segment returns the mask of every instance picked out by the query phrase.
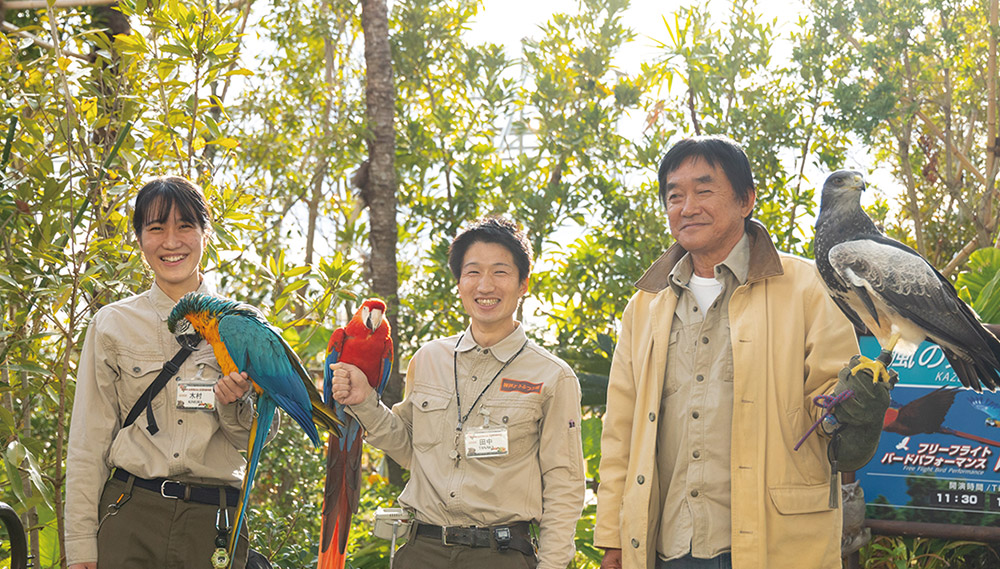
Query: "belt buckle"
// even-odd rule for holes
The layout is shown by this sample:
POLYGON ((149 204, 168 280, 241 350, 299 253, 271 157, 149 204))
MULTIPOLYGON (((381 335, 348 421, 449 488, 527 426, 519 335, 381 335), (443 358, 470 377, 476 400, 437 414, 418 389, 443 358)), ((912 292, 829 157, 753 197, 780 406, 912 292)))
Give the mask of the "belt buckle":
POLYGON ((161 483, 160 492, 161 496, 165 498, 172 499, 176 499, 174 500, 181 498, 178 496, 172 496, 166 494, 166 488, 167 484, 175 484, 180 486, 182 483, 176 481, 170 480, 165 480, 161 483))
POLYGON ((449 528, 446 526, 441 526, 441 540, 443 545, 446 546, 450 546, 453 544, 449 544, 447 538, 447 533, 449 528))

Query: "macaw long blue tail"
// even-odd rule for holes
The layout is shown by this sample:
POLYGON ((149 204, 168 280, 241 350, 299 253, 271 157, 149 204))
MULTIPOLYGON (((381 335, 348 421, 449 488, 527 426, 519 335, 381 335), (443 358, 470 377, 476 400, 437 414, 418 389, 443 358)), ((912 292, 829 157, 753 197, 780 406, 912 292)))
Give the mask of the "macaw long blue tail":
POLYGON ((256 412, 250 430, 250 436, 248 444, 249 456, 247 468, 243 483, 242 498, 236 512, 236 523, 233 532, 230 537, 229 551, 230 555, 230 568, 235 557, 235 551, 246 513, 249 498, 263 446, 267 438, 276 408, 275 401, 265 393, 261 393, 258 399, 256 412))

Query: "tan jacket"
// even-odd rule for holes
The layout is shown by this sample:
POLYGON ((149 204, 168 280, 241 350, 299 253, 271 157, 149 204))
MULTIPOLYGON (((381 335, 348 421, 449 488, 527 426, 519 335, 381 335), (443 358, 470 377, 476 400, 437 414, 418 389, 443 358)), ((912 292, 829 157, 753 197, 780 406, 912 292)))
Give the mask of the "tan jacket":
POLYGON ((420 348, 409 363, 405 399, 390 410, 377 402, 375 395, 350 408, 367 430, 366 440, 410 470, 410 479, 398 501, 415 512, 417 521, 443 526, 493 526, 522 521, 539 522, 539 569, 564 569, 574 556, 576 524, 583 507, 585 485, 580 426, 580 387, 576 376, 565 363, 527 339, 520 325, 512 334, 489 348, 480 348, 467 330, 460 343, 458 336, 433 341, 420 348), (468 414, 462 432, 484 425, 483 409, 487 409, 491 427, 505 426, 509 434, 509 453, 506 457, 468 458, 463 435, 456 432, 458 417, 455 371, 457 365, 462 416, 468 414), (498 375, 490 388, 485 387, 506 362, 523 347, 519 355, 498 375), (482 392, 479 404, 472 404, 482 392))
MULTIPOLYGON (((67 463, 66 506, 66 551, 68 564, 97 561, 98 501, 112 468, 121 467, 142 478, 166 478, 194 483, 240 486, 246 462, 239 451, 246 449, 253 412, 253 404, 240 402, 217 407, 215 411, 176 409, 176 382, 171 380, 153 400, 153 409, 159 432, 154 436, 148 432, 145 412, 125 430, 121 426, 134 403, 179 349, 179 345, 167 329, 166 320, 175 302, 154 284, 150 290, 103 307, 96 313, 87 331, 77 372, 75 398, 70 428, 67 463)), ((203 378, 214 380, 222 374, 209 345, 204 340, 179 368, 178 376, 193 378, 201 365, 203 378)), ((203 283, 198 292, 212 292, 203 283)))
MULTIPOLYGON (((830 467, 826 457, 826 440, 814 433, 796 453, 792 448, 820 414, 812 397, 833 391, 838 372, 859 349, 851 326, 827 295, 812 262, 776 251, 764 227, 754 221, 747 226, 750 239, 750 270, 747 283, 734 291, 729 308, 734 367, 734 397, 730 475, 732 479, 732 560, 735 569, 774 569, 789 568, 832 569, 840 567, 841 510, 829 507, 830 467)), ((667 274, 686 251, 674 244, 637 283, 639 289, 624 310, 621 331, 612 366, 602 443, 595 546, 622 549, 625 569, 653 568, 662 498, 658 490, 655 454, 659 406, 666 367, 667 343, 677 298, 667 283, 667 274)))

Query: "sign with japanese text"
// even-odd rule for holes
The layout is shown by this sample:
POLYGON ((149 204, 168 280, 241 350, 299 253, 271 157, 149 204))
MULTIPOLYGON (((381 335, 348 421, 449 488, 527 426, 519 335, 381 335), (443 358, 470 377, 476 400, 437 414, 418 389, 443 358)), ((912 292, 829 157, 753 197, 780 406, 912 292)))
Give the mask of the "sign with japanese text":
MULTIPOLYGON (((892 403, 886 414, 879 446, 873 459, 855 474, 864 490, 867 504, 866 518, 872 519, 969 525, 1000 525, 1000 393, 978 393, 963 387, 938 346, 925 341, 911 357, 895 357, 890 368, 898 373, 899 381, 891 393, 892 403)), ((874 359, 881 352, 878 343, 872 337, 862 337, 861 352, 874 359)))

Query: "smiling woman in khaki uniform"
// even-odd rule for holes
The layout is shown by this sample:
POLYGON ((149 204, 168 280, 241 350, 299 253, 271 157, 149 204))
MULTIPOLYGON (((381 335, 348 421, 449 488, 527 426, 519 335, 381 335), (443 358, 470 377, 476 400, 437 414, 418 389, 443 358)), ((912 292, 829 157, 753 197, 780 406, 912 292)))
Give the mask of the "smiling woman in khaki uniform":
MULTIPOLYGON (((222 375, 211 348, 202 340, 133 424, 123 426, 131 408, 181 347, 166 327, 166 318, 177 300, 188 291, 210 292, 199 267, 209 236, 209 209, 201 189, 182 177, 165 177, 152 180, 139 190, 132 224, 144 258, 155 276, 152 287, 147 291, 100 308, 87 329, 78 369, 67 460, 66 517, 66 558, 71 569, 112 569, 120 567, 178 568, 209 568, 216 548, 216 516, 224 499, 232 520, 245 463, 240 451, 246 448, 254 407, 247 397, 250 386, 245 374, 222 375), (182 381, 205 401, 214 395, 214 409, 194 400, 185 402, 177 395, 182 381)), ((244 566, 247 548, 245 535, 238 548, 235 568, 244 566)))
POLYGON ((562 361, 527 339, 522 326, 513 318, 521 298, 527 292, 532 250, 525 236, 509 221, 489 217, 472 225, 452 242, 449 261, 470 326, 463 333, 428 343, 418 350, 409 363, 405 399, 390 409, 380 404, 362 372, 350 364, 333 364, 335 399, 349 406, 367 430, 367 441, 383 450, 412 473, 398 501, 413 512, 416 520, 409 540, 395 556, 396 569, 418 568, 479 569, 525 568, 563 569, 575 554, 574 535, 583 504, 585 487, 580 430, 580 384, 571 369, 562 361), (533 544, 531 525, 538 525, 537 556, 533 544))

